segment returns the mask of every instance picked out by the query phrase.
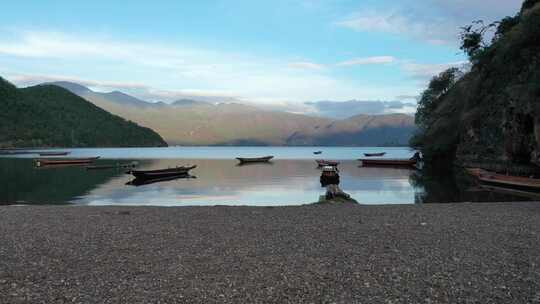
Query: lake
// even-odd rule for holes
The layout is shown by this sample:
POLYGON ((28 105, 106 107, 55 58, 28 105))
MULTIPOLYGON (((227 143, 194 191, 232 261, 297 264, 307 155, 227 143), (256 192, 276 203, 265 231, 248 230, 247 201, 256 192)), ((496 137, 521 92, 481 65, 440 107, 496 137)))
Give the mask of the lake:
POLYGON ((314 160, 318 158, 340 160, 341 188, 362 204, 407 204, 430 203, 515 201, 538 200, 538 197, 520 196, 511 193, 487 191, 476 186, 466 174, 436 174, 407 169, 361 167, 357 159, 368 153, 386 151, 386 158, 405 158, 413 155, 414 151, 407 148, 323 147, 171 147, 167 148, 121 148, 61 149, 70 152, 69 157, 102 157, 95 164, 102 165, 124 163, 138 160, 138 168, 143 170, 173 167, 179 165, 194 164, 198 167, 192 171, 192 177, 136 186, 130 184, 134 177, 124 173, 125 169, 92 170, 88 171, 82 166, 35 168, 32 160, 36 155, 5 156, 0 158, 0 176, 2 187, 0 191, 0 204, 45 204, 182 206, 205 205, 242 205, 263 206, 300 205, 316 202, 326 191, 320 186, 319 178, 321 173, 314 160), (259 156, 274 155, 275 159, 272 163, 240 166, 234 158, 259 156), (323 151, 322 155, 314 155, 313 151, 323 151))

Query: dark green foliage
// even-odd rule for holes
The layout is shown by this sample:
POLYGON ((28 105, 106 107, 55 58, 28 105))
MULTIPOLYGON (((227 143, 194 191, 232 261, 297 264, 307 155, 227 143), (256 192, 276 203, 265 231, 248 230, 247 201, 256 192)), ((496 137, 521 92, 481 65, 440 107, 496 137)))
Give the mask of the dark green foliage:
POLYGON ((490 52, 487 52, 489 45, 485 41, 485 34, 497 26, 499 22, 492 23, 486 26, 482 20, 478 20, 473 22, 472 24, 461 28, 462 32, 460 33, 461 43, 460 49, 467 55, 472 63, 478 63, 484 59, 484 57, 490 52))
POLYGON ((455 162, 467 165, 479 166, 484 163, 518 166, 540 163, 540 76, 540 6, 528 1, 523 6, 529 10, 519 12, 515 17, 508 17, 499 22, 495 36, 489 46, 476 33, 484 33, 485 26, 481 23, 465 28, 463 38, 470 39, 464 41, 462 47, 471 57, 472 68, 470 72, 458 81, 444 94, 437 99, 431 87, 426 90, 418 110, 417 119, 422 127, 410 143, 421 148, 423 153, 433 160, 449 159, 448 164, 455 162))
POLYGON ((20 90, 0 77, 0 146, 7 147, 99 147, 122 146, 162 146, 166 145, 162 138, 156 133, 150 129, 141 127, 133 123, 111 114, 62 88, 55 86, 37 86, 21 89, 20 90))
POLYGON ((540 3, 540 0, 525 0, 522 7, 524 8, 522 9, 529 9, 531 8, 538 3, 540 3))
POLYGON ((520 17, 521 16, 517 15, 513 17, 506 17, 499 22, 497 28, 496 32, 494 36, 493 41, 494 42, 498 41, 501 38, 508 32, 518 24, 520 20, 520 17))
POLYGON ((422 93, 421 98, 418 103, 418 109, 414 119, 416 124, 420 129, 420 133, 423 130, 428 129, 436 117, 434 117, 434 112, 440 102, 450 89, 462 75, 458 68, 451 68, 432 78, 427 89, 422 93))

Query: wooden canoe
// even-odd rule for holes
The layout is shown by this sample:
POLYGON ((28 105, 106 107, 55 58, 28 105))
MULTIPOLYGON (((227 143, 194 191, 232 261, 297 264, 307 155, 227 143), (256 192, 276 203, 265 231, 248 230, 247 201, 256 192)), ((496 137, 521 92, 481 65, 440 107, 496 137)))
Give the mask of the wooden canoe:
POLYGON ((335 167, 339 165, 340 163, 341 162, 330 160, 319 159, 315 160, 318 165, 319 166, 321 167, 326 166, 330 166, 335 167))
POLYGON ((358 160, 362 162, 362 166, 379 166, 400 167, 413 167, 417 164, 417 160, 415 159, 360 159, 358 160))
POLYGON ((467 170, 471 175, 475 177, 480 181, 489 184, 501 186, 511 187, 521 189, 536 190, 540 190, 540 179, 534 178, 516 176, 506 175, 500 174, 477 168, 468 168, 467 170))
POLYGON ((155 170, 133 170, 126 172, 132 175, 139 179, 154 179, 172 177, 186 175, 188 175, 189 171, 197 167, 198 166, 194 165, 190 166, 184 166, 172 168, 155 170))
POLYGON ((39 152, 39 155, 42 156, 64 156, 69 154, 71 152, 39 152))
POLYGON ((251 158, 247 158, 237 157, 236 159, 242 163, 252 163, 269 162, 272 158, 273 160, 274 156, 264 156, 266 157, 251 158))
POLYGON ((99 155, 98 157, 90 158, 68 159, 45 159, 41 158, 33 160, 35 161, 36 166, 55 165, 76 165, 87 164, 91 163, 100 158, 99 155))
POLYGON ((387 152, 383 152, 379 153, 364 153, 364 156, 367 157, 380 157, 385 155, 386 153, 387 152))
POLYGON ((0 150, 0 155, 24 155, 31 154, 35 154, 37 153, 33 151, 15 150, 0 150))

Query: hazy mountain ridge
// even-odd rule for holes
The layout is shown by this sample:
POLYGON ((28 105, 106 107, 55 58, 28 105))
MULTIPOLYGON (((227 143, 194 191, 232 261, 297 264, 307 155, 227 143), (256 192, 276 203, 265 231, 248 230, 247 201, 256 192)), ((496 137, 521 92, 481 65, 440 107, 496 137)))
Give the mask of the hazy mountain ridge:
MULTIPOLYGON (((105 110, 152 129, 159 133, 169 144, 178 145, 329 145, 363 146, 370 145, 406 145, 415 128, 413 117, 405 114, 377 115, 358 115, 342 120, 296 114, 285 112, 264 110, 254 106, 237 103, 223 103, 213 104, 208 102, 189 99, 179 100, 170 104, 146 102, 125 94, 102 93, 77 89, 75 93, 105 110), (134 99, 125 98, 128 96, 134 99)), ((61 82, 56 84, 69 90, 75 86, 61 82)))

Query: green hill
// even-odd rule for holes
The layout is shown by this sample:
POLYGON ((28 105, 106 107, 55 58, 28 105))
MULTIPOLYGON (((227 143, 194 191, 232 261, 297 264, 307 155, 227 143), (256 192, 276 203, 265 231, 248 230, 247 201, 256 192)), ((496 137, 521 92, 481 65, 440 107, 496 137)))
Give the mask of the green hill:
POLYGON ((19 89, 0 77, 0 147, 102 147, 135 146, 166 146, 164 140, 156 133, 150 129, 141 127, 134 123, 109 113, 67 90, 57 86, 43 85, 19 89))
POLYGON ((410 142, 414 145, 420 147, 427 158, 433 162, 456 163, 466 166, 496 165, 507 168, 529 166, 540 163, 540 0, 527 0, 518 14, 513 17, 508 17, 493 25, 496 31, 493 40, 487 44, 482 44, 482 33, 476 30, 464 31, 462 48, 470 57, 472 66, 471 71, 461 77, 451 71, 434 78, 423 95, 416 118, 420 131, 410 142))

